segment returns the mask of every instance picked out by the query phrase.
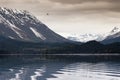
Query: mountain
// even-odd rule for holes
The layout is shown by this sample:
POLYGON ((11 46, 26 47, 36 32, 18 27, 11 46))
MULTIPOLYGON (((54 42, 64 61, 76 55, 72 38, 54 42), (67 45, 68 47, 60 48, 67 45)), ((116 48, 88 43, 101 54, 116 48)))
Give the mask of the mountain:
POLYGON ((0 36, 1 36, 12 39, 21 41, 30 42, 67 42, 68 40, 59 35, 51 30, 44 24, 37 19, 37 18, 27 11, 23 10, 24 11, 20 10, 12 9, 4 8, 0 7, 0 36))
POLYGON ((103 49, 104 45, 99 42, 95 41, 90 41, 88 42, 87 42, 81 45, 80 47, 80 51, 84 53, 99 53, 102 47, 103 49))
POLYGON ((81 45, 80 45, 79 49, 80 47, 79 51, 85 53, 108 53, 106 54, 113 53, 120 53, 120 42, 117 42, 109 44, 103 44, 99 42, 95 41, 90 41, 88 42, 81 45))
POLYGON ((73 41, 84 42, 93 41, 91 40, 102 41, 105 37, 105 36, 101 34, 87 34, 79 35, 76 34, 72 35, 66 36, 66 38, 73 41))
POLYGON ((116 42, 120 42, 120 28, 118 27, 114 27, 110 32, 102 34, 87 34, 79 35, 75 34, 73 35, 69 35, 65 36, 66 38, 73 41, 82 42, 86 42, 94 40, 101 42, 105 44, 113 43, 116 42))
MULTIPOLYGON (((109 34, 109 36, 112 35, 116 34, 120 32, 120 28, 116 27, 114 27, 109 34)), ((120 36, 120 35, 119 34, 119 36, 120 36)))
POLYGON ((114 27, 114 28, 108 35, 102 42, 102 43, 107 44, 116 42, 120 42, 120 28, 116 27, 114 27))

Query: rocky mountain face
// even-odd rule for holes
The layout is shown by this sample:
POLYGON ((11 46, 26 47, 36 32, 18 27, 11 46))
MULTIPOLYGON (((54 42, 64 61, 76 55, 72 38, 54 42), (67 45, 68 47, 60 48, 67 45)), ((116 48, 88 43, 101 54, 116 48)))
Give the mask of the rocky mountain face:
POLYGON ((0 7, 0 36, 1 36, 12 39, 21 41, 30 42, 67 42, 68 40, 57 34, 51 30, 44 24, 41 22, 34 16, 30 13, 26 11, 16 10, 4 8, 0 7))

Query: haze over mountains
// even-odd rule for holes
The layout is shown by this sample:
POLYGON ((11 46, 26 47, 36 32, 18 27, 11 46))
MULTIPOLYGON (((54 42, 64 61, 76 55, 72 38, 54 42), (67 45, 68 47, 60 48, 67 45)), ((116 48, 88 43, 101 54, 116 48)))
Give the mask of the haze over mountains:
POLYGON ((26 11, 16 10, 5 8, 0 7, 0 36, 1 36, 12 39, 21 41, 32 42, 64 42, 68 41, 68 40, 57 34, 51 30, 44 24, 41 22, 34 16, 28 12, 26 11))

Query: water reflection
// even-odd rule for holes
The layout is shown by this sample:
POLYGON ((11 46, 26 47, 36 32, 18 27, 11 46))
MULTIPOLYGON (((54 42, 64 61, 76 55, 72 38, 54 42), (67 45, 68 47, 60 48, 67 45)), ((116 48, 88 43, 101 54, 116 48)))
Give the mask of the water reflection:
POLYGON ((36 61, 32 60, 32 61, 25 62, 14 60, 15 61, 3 60, 4 64, 0 63, 0 80, 120 80, 120 63, 118 62, 99 62, 95 63, 89 62, 77 62, 59 61, 52 61, 42 60, 36 61))
POLYGON ((47 80, 81 80, 79 79, 84 80, 120 80, 120 75, 119 73, 115 74, 116 72, 120 72, 117 70, 120 70, 120 68, 118 67, 114 67, 112 66, 111 68, 111 65, 115 64, 114 65, 116 64, 112 63, 109 64, 105 63, 99 63, 95 64, 87 63, 72 63, 74 64, 70 64, 65 67, 64 67, 63 71, 58 71, 62 73, 63 74, 53 74, 58 77, 56 78, 50 78, 47 80))

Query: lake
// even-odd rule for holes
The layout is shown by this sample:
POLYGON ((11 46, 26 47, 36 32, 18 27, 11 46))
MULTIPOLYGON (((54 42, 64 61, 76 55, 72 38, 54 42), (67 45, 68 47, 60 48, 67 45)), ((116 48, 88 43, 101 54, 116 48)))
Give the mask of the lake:
POLYGON ((56 58, 52 59, 50 59, 54 57, 47 56, 47 58, 42 56, 43 57, 38 57, 38 54, 36 58, 36 56, 27 56, 23 57, 19 56, 3 58, 0 59, 0 80, 120 80, 120 64, 119 60, 120 58, 115 60, 116 57, 115 56, 105 57, 99 58, 98 55, 93 57, 92 58, 81 55, 83 56, 81 57, 77 55, 73 57, 64 57, 65 55, 60 56, 56 58), (84 61, 83 59, 84 57, 84 61))

